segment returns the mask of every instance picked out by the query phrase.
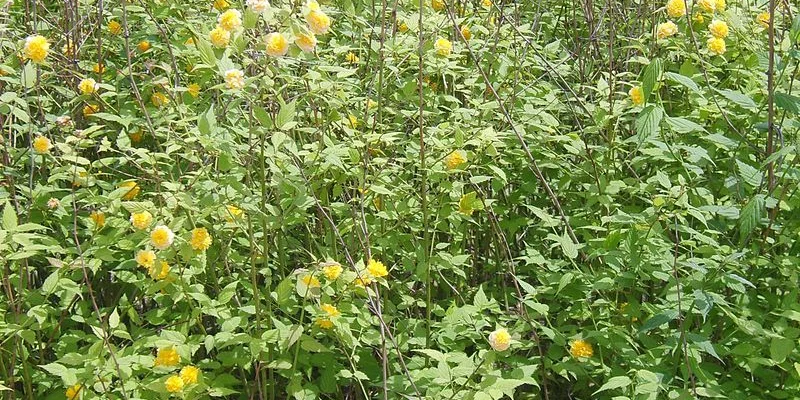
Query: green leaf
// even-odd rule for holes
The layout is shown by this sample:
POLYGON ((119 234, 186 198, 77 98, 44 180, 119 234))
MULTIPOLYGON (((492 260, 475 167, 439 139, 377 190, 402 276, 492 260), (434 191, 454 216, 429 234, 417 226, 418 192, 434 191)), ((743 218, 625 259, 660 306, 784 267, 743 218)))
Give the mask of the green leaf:
POLYGON ((740 214, 739 222, 740 236, 743 238, 750 234, 760 222, 764 212, 765 204, 763 195, 759 194, 754 196, 742 210, 740 214))
POLYGON ((481 309, 485 308, 489 305, 489 301, 483 290, 482 285, 481 285, 475 295, 473 300, 473 304, 477 307, 481 309))
POLYGON ((781 363, 786 360, 787 356, 792 353, 795 347, 794 340, 786 338, 773 338, 770 344, 770 358, 776 362, 781 363))
POLYGON ((775 92, 775 102, 776 106, 794 114, 800 114, 800 97, 784 93, 779 92, 775 92))
POLYGON ((716 89, 717 92, 730 101, 738 105, 743 108, 754 111, 758 108, 757 104, 748 96, 738 91, 731 90, 727 89, 719 90, 721 89, 716 89))
POLYGON ((677 133, 705 132, 705 129, 700 125, 694 122, 684 118, 678 117, 671 117, 667 116, 666 121, 670 128, 677 133))
POLYGON ((18 221, 17 216, 15 211, 9 202, 5 202, 2 219, 3 224, 3 228, 7 230, 14 230, 18 225, 18 221))
POLYGON ((559 242, 563 252, 567 257, 571 259, 575 259, 578 255, 578 248, 565 231, 564 234, 559 238, 559 242))
POLYGON ((660 78, 662 71, 662 62, 660 58, 656 58, 650 62, 650 64, 645 68, 642 82, 642 86, 644 98, 646 104, 656 84, 660 78))
POLYGON ((198 129, 202 135, 210 135, 215 132, 217 127, 216 116, 214 111, 214 107, 215 106, 211 105, 208 110, 204 113, 200 115, 198 122, 198 129))
POLYGON ((596 391, 592 394, 594 395, 600 392, 627 387, 633 382, 629 377, 625 376, 617 376, 611 378, 596 391))
POLYGON ((666 72, 664 75, 669 79, 678 83, 699 94, 700 90, 699 86, 690 78, 686 76, 679 74, 671 72, 666 72))
POLYGON ((655 315, 649 319, 643 324, 639 330, 639 333, 643 333, 664 325, 677 318, 678 314, 678 310, 667 310, 655 315))
POLYGON ((276 123, 278 128, 282 130, 289 129, 288 124, 294 120, 295 114, 295 101, 282 105, 276 119, 276 123))
POLYGON ((653 105, 649 105, 640 112, 635 122, 635 126, 638 138, 638 145, 640 146, 643 142, 659 133, 659 126, 663 116, 663 109, 659 106, 653 105))
POLYGON ((738 172, 741 178, 747 183, 751 186, 756 187, 760 186, 763 179, 763 174, 757 169, 737 159, 736 161, 738 172))

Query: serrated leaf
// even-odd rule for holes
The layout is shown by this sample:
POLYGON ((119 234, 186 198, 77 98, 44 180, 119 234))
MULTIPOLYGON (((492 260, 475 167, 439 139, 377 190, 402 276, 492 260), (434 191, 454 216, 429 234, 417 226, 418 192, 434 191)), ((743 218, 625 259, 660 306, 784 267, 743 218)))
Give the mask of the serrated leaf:
POLYGON ((779 92, 775 92, 775 105, 778 107, 795 114, 800 114, 800 97, 789 94, 779 92))
POLYGON ((592 394, 594 395, 604 391, 622 388, 629 386, 633 382, 630 378, 626 376, 617 376, 611 378, 596 391, 592 394))
POLYGON ((698 85, 690 78, 686 76, 679 74, 671 72, 667 72, 663 75, 669 79, 678 83, 697 93, 700 93, 700 89, 698 85))
POLYGON ((635 122, 635 126, 637 134, 638 145, 640 146, 643 142, 659 133, 659 129, 660 123, 663 117, 663 111, 661 107, 653 105, 650 105, 643 109, 637 117, 635 122))
POLYGON ((760 222, 763 215, 765 206, 763 195, 755 195, 741 211, 739 221, 740 236, 743 238, 750 234, 760 222))
POLYGON ((705 132, 705 129, 700 125, 694 122, 684 118, 678 117, 671 117, 667 116, 666 121, 670 128, 677 133, 705 132))
POLYGON ((639 333, 643 333, 664 325, 677 318, 678 314, 678 310, 667 310, 662 312, 655 315, 647 320, 639 329, 639 333))
POLYGON ((736 161, 738 172, 741 178, 747 183, 751 186, 756 187, 760 186, 763 179, 763 174, 757 169, 737 159, 736 161))
POLYGON ((660 78, 662 71, 662 62, 660 58, 656 58, 651 61, 645 69, 642 81, 642 86, 645 103, 646 104, 656 84, 660 78))
POLYGON ((718 93, 730 101, 738 105, 743 108, 750 110, 756 110, 758 107, 756 103, 748 96, 738 91, 727 89, 715 89, 718 93))

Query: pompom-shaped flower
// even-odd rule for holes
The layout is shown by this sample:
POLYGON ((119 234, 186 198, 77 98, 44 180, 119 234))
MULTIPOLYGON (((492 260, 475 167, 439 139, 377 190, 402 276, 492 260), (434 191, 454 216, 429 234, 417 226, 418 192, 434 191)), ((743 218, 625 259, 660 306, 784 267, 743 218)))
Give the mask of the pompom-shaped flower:
POLYGON ((632 102, 635 106, 642 105, 644 102, 644 95, 641 86, 633 86, 629 91, 629 95, 632 102))
POLYGON ((438 55, 446 57, 450 55, 452 51, 452 43, 448 40, 444 38, 438 38, 434 44, 434 48, 438 55))
POLYGON ((90 219, 95 223, 95 227, 98 229, 104 226, 105 224, 105 214, 101 211, 93 211, 90 215, 90 219))
POLYGON ((96 104, 87 104, 82 110, 83 115, 87 117, 98 112, 100 110, 100 106, 96 104))
POLYGON ((658 39, 662 39, 673 36, 678 33, 678 28, 676 24, 671 21, 667 21, 658 25, 657 30, 657 35, 658 39))
POLYGON ((295 39, 295 43, 302 51, 307 52, 313 52, 317 44, 317 39, 313 33, 299 33, 295 39))
POLYGON ((408 31, 409 29, 408 25, 404 22, 403 22, 399 24, 397 29, 398 29, 399 32, 404 33, 408 31))
POLYGON ((158 349, 157 354, 154 365, 159 366, 170 367, 178 365, 180 362, 180 355, 174 347, 169 347, 167 348, 162 348, 158 349))
POLYGON ((491 0, 482 0, 482 4, 481 2, 482 7, 487 8, 491 8, 493 4, 491 0))
POLYGON ((219 26, 218 26, 209 32, 209 39, 214 46, 218 48, 223 48, 227 47, 230 41, 231 33, 219 26))
POLYGON ((150 276, 157 280, 161 280, 167 277, 169 273, 170 267, 167 262, 162 260, 163 261, 159 261, 157 265, 155 263, 152 267, 148 268, 148 272, 150 276))
POLYGON ((32 145, 35 152, 39 154, 45 154, 49 153, 49 152, 52 147, 51 141, 47 137, 43 136, 37 136, 33 141, 32 145))
POLYGON ((205 227, 201 227, 193 229, 191 233, 190 244, 194 250, 199 251, 204 251, 208 249, 212 243, 212 238, 205 227))
POLYGON ((668 0, 666 6, 667 14, 672 18, 678 18, 684 16, 686 13, 686 8, 684 0, 668 0))
POLYGON ((333 262, 329 262, 324 264, 323 263, 322 272, 325 277, 330 280, 336 280, 340 276, 343 271, 343 269, 339 263, 333 262))
POLYGON ((283 34, 278 32, 274 32, 268 35, 265 39, 266 47, 266 51, 268 55, 275 57, 279 57, 285 55, 287 52, 289 47, 289 43, 283 34))
POLYGON ((184 382, 179 375, 173 375, 166 379, 165 383, 165 387, 168 391, 172 393, 176 393, 182 391, 184 386, 184 382))
POLYGON ((187 92, 193 97, 198 97, 200 93, 201 88, 199 84, 195 83, 194 83, 187 85, 187 92))
POLYGON ((141 250, 136 253, 135 260, 139 266, 148 269, 148 270, 152 268, 155 262, 156 256, 155 252, 151 250, 141 250))
POLYGON ((723 38, 727 37, 729 33, 729 29, 727 23, 721 20, 713 20, 709 25, 709 31, 714 37, 719 38, 723 38))
POLYGON ((76 400, 79 398, 80 390, 82 389, 82 385, 80 384, 75 384, 67 389, 65 394, 67 399, 68 400, 76 400))
POLYGON ((156 248, 160 250, 164 250, 170 247, 174 240, 174 233, 167 226, 163 225, 158 225, 151 231, 150 236, 151 244, 156 248))
POLYGON ((723 55, 726 51, 726 44, 723 38, 712 37, 707 40, 707 47, 710 53, 714 55, 723 55))
POLYGON ((315 0, 308 0, 306 4, 306 8, 307 7, 309 11, 320 11, 321 8, 320 7, 319 3, 315 0))
POLYGON ((716 4, 715 0, 697 0, 697 4, 702 10, 706 12, 712 13, 714 12, 716 8, 716 4))
POLYGON ((444 160, 447 168, 449 170, 455 169, 466 163, 466 153, 461 150, 454 150, 447 156, 446 156, 444 160))
POLYGON ((445 9, 445 4, 443 0, 431 0, 431 4, 432 8, 436 11, 441 11, 445 9))
POLYGON ((306 274, 301 278, 301 282, 307 286, 309 288, 317 288, 321 287, 321 283, 320 282, 317 278, 310 274, 306 274))
POLYGON ((378 278, 384 277, 388 275, 388 272, 385 265, 381 262, 373 259, 370 259, 368 263, 366 268, 368 273, 373 277, 378 278))
POLYGON ((105 65, 99 63, 95 63, 93 66, 93 72, 97 74, 103 74, 105 71, 105 65))
POLYGON ((756 18, 757 23, 763 27, 764 28, 769 28, 770 20, 770 16, 769 12, 765 11, 758 14, 756 18))
POLYGON ((570 342, 570 347, 569 351, 572 356, 576 358, 588 358, 592 357, 593 353, 593 348, 591 344, 584 340, 578 339, 570 342))
POLYGON ((270 5, 268 0, 247 0, 246 3, 247 7, 253 12, 259 14, 264 13, 268 10, 270 5))
POLYGON ((218 23, 220 27, 228 31, 232 31, 236 30, 240 28, 242 24, 241 16, 241 12, 235 9, 231 9, 226 11, 219 15, 218 19, 218 23))
POLYGON ((234 205, 226 205, 225 217, 228 222, 232 222, 236 219, 240 218, 244 212, 243 210, 234 205))
POLYGON ((116 20, 112 20, 108 22, 107 28, 110 34, 114 35, 118 35, 122 32, 122 28, 121 24, 117 21, 116 20))
POLYGON ((705 18, 702 13, 701 13, 697 12, 699 13, 695 13, 693 17, 693 21, 699 24, 703 24, 705 20, 705 18))
POLYGON ((370 277, 365 275, 366 274, 362 274, 359 278, 358 276, 354 281, 354 285, 361 287, 365 287, 371 284, 373 281, 370 277))
POLYGON ((169 102, 169 97, 165 94, 161 92, 156 92, 152 94, 151 98, 151 102, 155 107, 160 108, 166 106, 169 102))
POLYGON ((138 184, 134 181, 125 181, 118 186, 121 188, 128 188, 128 190, 122 197, 123 200, 129 201, 134 199, 140 192, 140 188, 138 184))
POLYGON ((46 58, 48 54, 50 45, 46 38, 40 35, 34 35, 26 38, 24 48, 23 50, 25 58, 31 60, 35 63, 42 63, 46 58))
POLYGON ((197 367, 189 365, 185 366, 181 369, 179 374, 185 385, 188 385, 197 383, 200 371, 197 367))
POLYGON ((511 337, 508 331, 504 328, 501 328, 494 331, 489 335, 488 340, 490 345, 494 350, 499 351, 504 351, 508 349, 511 341, 511 337))
POLYGON ((213 3, 213 7, 218 11, 223 11, 230 7, 230 3, 226 0, 215 0, 213 3))
POLYGON ((341 315, 340 310, 339 312, 338 308, 333 305, 327 303, 323 303, 320 307, 320 308, 325 314, 328 318, 335 317, 341 315))
POLYGON ((359 62, 359 58, 356 54, 352 52, 348 52, 345 57, 345 61, 348 63, 352 64, 356 64, 359 62))
POLYGON ((241 90, 244 86, 244 75, 242 71, 237 69, 230 69, 225 72, 225 84, 228 89, 235 90, 241 90))
POLYGON ((309 25, 309 29, 316 35, 321 35, 325 34, 329 31, 331 23, 330 17, 329 17, 323 12, 319 10, 311 10, 306 16, 306 21, 309 25))
POLYGON ((726 0, 715 0, 715 8, 717 12, 724 12, 726 8, 726 0))
POLYGON ((315 322, 320 328, 325 329, 331 329, 334 325, 332 321, 328 318, 320 317, 321 318, 317 318, 315 322))
POLYGON ((132 225, 135 229, 142 230, 146 229, 152 224, 153 218, 150 212, 146 211, 141 211, 143 212, 138 212, 132 213, 130 217, 130 221, 132 225))
POLYGON ((141 41, 137 44, 137 49, 141 52, 145 52, 151 48, 151 46, 149 42, 145 40, 141 41))
POLYGON ((472 36, 471 33, 470 28, 466 25, 462 25, 460 29, 461 34, 464 38, 466 40, 470 40, 472 36))

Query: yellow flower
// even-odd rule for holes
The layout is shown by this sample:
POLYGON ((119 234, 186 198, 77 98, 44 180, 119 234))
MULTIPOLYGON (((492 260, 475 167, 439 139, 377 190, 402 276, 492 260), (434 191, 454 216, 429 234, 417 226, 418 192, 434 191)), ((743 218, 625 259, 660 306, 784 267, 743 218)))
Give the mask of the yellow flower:
POLYGON ((404 22, 403 22, 398 25, 398 31, 402 33, 407 32, 409 29, 408 25, 404 22))
POLYGON ((161 280, 167 277, 170 269, 169 264, 165 261, 159 261, 159 269, 155 271, 155 265, 148 268, 148 272, 154 279, 161 280))
POLYGON ((227 211, 225 217, 228 222, 233 222, 235 218, 236 219, 237 219, 242 216, 243 212, 243 210, 233 205, 227 205, 226 208, 227 211))
POLYGON ((310 288, 317 288, 321 287, 321 284, 319 280, 315 277, 313 275, 307 274, 308 275, 304 275, 301 279, 304 284, 310 288))
POLYGON ((330 280, 336 280, 340 276, 343 271, 343 269, 339 263, 332 262, 323 266, 322 272, 325 277, 330 280))
POLYGON ((494 350, 499 351, 504 351, 508 349, 510 345, 511 337, 507 330, 505 328, 501 328, 494 331, 489 335, 488 340, 490 345, 494 350))
POLYGON ((284 55, 287 53, 289 46, 288 42, 284 35, 278 32, 273 32, 268 35, 265 39, 266 45, 266 51, 268 55, 275 57, 279 57, 284 55))
POLYGON ((127 181, 120 184, 119 187, 123 188, 130 188, 122 197, 123 200, 129 201, 135 198, 140 192, 140 188, 138 184, 134 181, 127 181))
POLYGON ((326 318, 317 318, 315 322, 320 328, 327 329, 331 329, 334 325, 332 321, 330 319, 326 318))
POLYGON ((472 36, 469 28, 467 25, 463 25, 462 27, 461 25, 460 31, 465 40, 470 40, 472 36))
POLYGON ((769 28, 770 20, 770 16, 769 12, 765 11, 766 12, 762 12, 757 15, 756 20, 758 24, 765 28, 769 28))
POLYGON ((170 367, 175 366, 180 363, 180 356, 173 346, 168 348, 164 348, 158 349, 157 354, 154 365, 157 366, 161 366, 170 367))
POLYGON ((230 39, 231 33, 219 26, 218 26, 209 32, 209 39, 214 46, 218 48, 224 48, 228 46, 230 39))
POLYGON ((94 114, 100 110, 100 106, 95 104, 87 104, 82 110, 83 115, 87 117, 93 114, 94 114))
POLYGON ((108 31, 113 35, 119 35, 122 31, 122 27, 120 23, 115 20, 110 20, 107 26, 108 31))
POLYGON ((199 251, 204 251, 208 249, 212 243, 212 238, 205 227, 201 227, 193 229, 191 233, 190 244, 194 250, 199 251))
POLYGON ((466 153, 460 150, 455 150, 445 157, 445 164, 449 170, 455 169, 467 162, 466 161, 466 153))
POLYGON ((345 57, 346 62, 350 63, 351 64, 356 64, 359 62, 359 58, 356 54, 352 52, 348 52, 345 57))
POLYGON ((483 0, 482 2, 482 6, 485 8, 489 8, 492 7, 493 4, 491 0, 483 0))
POLYGON ((388 272, 385 266, 382 262, 374 260, 375 259, 370 259, 368 263, 366 268, 371 277, 379 278, 387 276, 388 272))
POLYGON ((710 53, 714 55, 723 55, 726 51, 726 45, 725 40, 721 38, 714 37, 707 40, 707 46, 710 53))
POLYGON ((191 83, 193 84, 188 85, 187 90, 188 93, 193 97, 198 97, 201 89, 199 85, 195 83, 191 83))
POLYGON ((190 366, 185 366, 181 369, 179 374, 182 381, 187 385, 194 384, 198 382, 198 378, 200 371, 197 367, 189 365, 190 366))
POLYGON ((48 153, 52 147, 51 141, 47 137, 43 136, 37 136, 33 141, 33 148, 36 153, 40 154, 44 154, 48 153))
POLYGON ((657 35, 658 39, 662 39, 673 36, 678 32, 678 26, 671 21, 667 21, 658 25, 657 30, 657 35))
POLYGON ((141 267, 147 268, 148 270, 152 268, 154 264, 156 258, 156 254, 151 250, 141 250, 137 252, 135 257, 136 263, 141 267))
POLYGON ((591 344, 581 339, 570 342, 570 347, 569 351, 572 356, 576 358, 588 358, 592 357, 593 353, 593 349, 591 344))
POLYGON ((62 47, 62 53, 67 57, 71 57, 75 55, 75 46, 72 40, 68 38, 65 43, 62 47))
POLYGON ((705 20, 705 17, 700 13, 696 13, 693 18, 693 22, 694 21, 699 24, 703 24, 705 20))
POLYGON ((729 33, 729 29, 727 23, 723 21, 719 20, 713 20, 709 25, 709 31, 714 37, 719 38, 723 38, 727 37, 729 33))
POLYGON ((438 38, 434 44, 434 47, 438 55, 443 56, 449 56, 452 51, 452 45, 450 41, 444 38, 438 38))
POLYGON ((38 35, 27 37, 25 43, 23 51, 24 53, 24 57, 31 60, 35 63, 42 63, 45 59, 47 57, 50 45, 45 37, 38 35))
POLYGON ((253 12, 258 14, 265 13, 269 8, 269 4, 268 0, 247 0, 246 3, 247 7, 253 12))
POLYGON ((235 90, 241 90, 244 86, 244 75, 242 71, 237 69, 230 69, 225 72, 225 84, 228 89, 235 90))
POLYGON ((147 228, 152 224, 153 218, 151 214, 147 211, 138 212, 132 213, 130 217, 130 221, 134 228, 139 230, 143 230, 147 228))
POLYGON ((151 244, 156 248, 160 250, 166 249, 170 247, 174 240, 174 234, 167 226, 163 225, 158 225, 151 231, 150 236, 151 244))
POLYGON ((151 103, 156 107, 160 108, 168 104, 169 103, 169 99, 164 93, 158 92, 156 92, 152 94, 151 99, 151 103))
POLYGON ((77 400, 79 396, 79 393, 82 388, 82 384, 76 384, 66 389, 66 396, 67 400, 77 400))
POLYGON ((314 0, 308 0, 306 6, 309 10, 310 11, 320 11, 320 6, 318 2, 314 0))
POLYGON ((351 128, 357 128, 358 124, 358 120, 356 116, 351 114, 349 114, 348 117, 348 121, 349 123, 351 128))
POLYGON ((105 72, 105 68, 106 69, 104 64, 96 63, 95 63, 93 67, 93 72, 94 72, 98 74, 102 74, 105 72))
POLYGON ((362 287, 366 287, 372 283, 372 279, 366 275, 362 274, 361 276, 356 278, 354 281, 355 285, 362 287))
POLYGON ((306 16, 306 21, 308 24, 310 29, 314 34, 318 35, 322 35, 327 33, 331 25, 331 21, 329 17, 323 12, 319 10, 311 10, 306 16))
POLYGON ((715 0, 715 7, 716 11, 721 13, 721 12, 725 11, 726 5, 726 1, 724 0, 715 0))
POLYGON ((90 218, 94 221, 96 228, 100 228, 104 226, 105 222, 105 214, 101 211, 94 211, 90 214, 90 218))
POLYGON ((151 46, 149 42, 145 40, 141 41, 137 44, 137 49, 141 52, 145 52, 150 49, 151 46))
POLYGON ((165 387, 169 392, 174 393, 182 391, 184 386, 184 382, 179 375, 173 375, 166 379, 165 383, 165 387))
POLYGON ((323 303, 320 307, 323 312, 330 318, 335 317, 341 315, 340 311, 333 305, 327 303, 323 303))
POLYGON ((240 28, 242 24, 241 17, 241 12, 235 9, 231 9, 226 11, 219 15, 218 19, 218 23, 220 27, 228 31, 232 31, 236 30, 240 28))
POLYGON ((712 13, 714 12, 716 7, 716 3, 715 0, 698 0, 697 4, 702 10, 706 12, 712 13))
POLYGON ((678 18, 684 16, 686 13, 686 8, 684 0, 668 0, 666 6, 667 14, 672 18, 678 18))
POLYGON ((302 50, 305 52, 313 52, 317 44, 317 40, 313 33, 300 33, 295 40, 295 44, 302 50))
POLYGON ((628 92, 632 102, 635 106, 642 105, 644 102, 644 96, 642 88, 639 86, 634 86, 628 92))
POLYGON ((445 9, 445 4, 443 0, 431 0, 431 4, 432 8, 436 11, 441 11, 445 9))
POLYGON ((213 7, 218 11, 222 11, 230 7, 230 3, 228 1, 224 0, 215 0, 213 3, 213 7))

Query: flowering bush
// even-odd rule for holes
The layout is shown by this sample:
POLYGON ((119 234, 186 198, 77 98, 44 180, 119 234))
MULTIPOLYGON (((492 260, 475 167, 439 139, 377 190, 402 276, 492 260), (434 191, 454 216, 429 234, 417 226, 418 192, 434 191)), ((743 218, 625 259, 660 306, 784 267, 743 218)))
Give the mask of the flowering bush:
POLYGON ((799 123, 800 9, 792 2, 702 0, 649 2, 399 0, 394 2, 336 0, 76 2, 0 2, 0 119, 3 171, 0 189, 0 260, 2 267, 0 397, 11 399, 523 399, 800 398, 800 308, 797 301, 800 222, 799 123))

